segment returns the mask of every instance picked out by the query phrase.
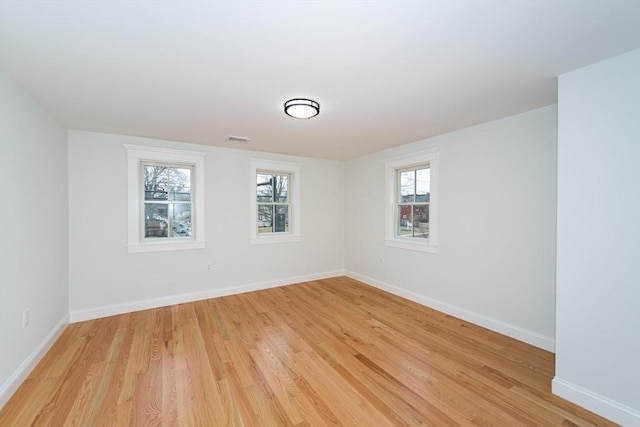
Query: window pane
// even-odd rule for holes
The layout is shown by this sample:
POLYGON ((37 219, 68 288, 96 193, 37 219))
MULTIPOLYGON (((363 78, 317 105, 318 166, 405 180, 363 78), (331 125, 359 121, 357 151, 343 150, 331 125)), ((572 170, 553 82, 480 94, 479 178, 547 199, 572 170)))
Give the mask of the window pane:
POLYGON ((423 205, 421 206, 414 206, 413 209, 414 226, 413 227, 413 237, 420 238, 429 238, 429 205, 423 205))
POLYGON ((413 228, 412 209, 412 205, 398 205, 397 208, 397 236, 409 237, 413 237, 413 228))
POLYGON ((144 167, 144 182, 145 200, 168 200, 168 180, 167 167, 146 165, 144 167))
POLYGON ((166 200, 187 201, 191 201, 191 169, 187 168, 177 168, 153 165, 144 165, 144 178, 145 200, 166 200))
POLYGON ((400 203, 410 203, 414 201, 415 193, 415 171, 410 171, 400 172, 400 203))
POLYGON ((146 238, 161 237, 168 237, 168 205, 164 204, 157 204, 149 203, 145 205, 145 222, 144 220, 145 234, 144 234, 146 238))
POLYGON ((397 236, 401 237, 428 238, 429 236, 429 205, 397 205, 397 222, 396 226, 397 230, 397 236))
POLYGON ((288 216, 289 206, 276 206, 275 209, 274 232, 289 232, 289 214, 288 216))
POLYGON ((176 203, 171 210, 171 219, 172 237, 186 237, 191 236, 191 204, 185 203, 176 203))
POLYGON ((430 194, 430 171, 429 167, 424 169, 420 169, 416 171, 416 202, 423 202, 421 203, 429 202, 430 194))
POLYGON ((274 230, 272 228, 273 212, 273 205, 258 205, 258 220, 257 218, 258 233, 270 233, 274 230))
POLYGON ((257 202, 273 202, 273 175, 257 174, 257 202))
POLYGON ((288 185, 289 177, 285 175, 276 175, 272 178, 274 178, 274 201, 280 203, 286 203, 288 200, 288 185))
POLYGON ((182 201, 191 201, 191 170, 187 168, 167 168, 167 172, 169 195, 169 200, 182 201))

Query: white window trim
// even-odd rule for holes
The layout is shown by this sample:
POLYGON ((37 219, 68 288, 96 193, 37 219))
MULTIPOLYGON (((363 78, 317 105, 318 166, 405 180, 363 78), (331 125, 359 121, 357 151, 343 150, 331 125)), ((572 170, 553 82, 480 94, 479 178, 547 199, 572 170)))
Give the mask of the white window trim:
POLYGON ((249 158, 250 166, 250 228, 249 226, 250 233, 249 238, 251 244, 273 244, 297 242, 301 240, 300 190, 301 174, 301 164, 288 162, 253 158, 249 158), (290 206, 292 211, 289 215, 291 220, 290 231, 286 233, 271 233, 260 236, 257 232, 257 197, 256 178, 258 171, 279 172, 287 173, 291 175, 291 181, 289 185, 290 191, 290 206))
POLYGON ((385 166, 385 245, 402 249, 433 253, 438 253, 438 231, 439 217, 438 213, 439 197, 439 148, 434 148, 384 160, 385 166), (396 200, 397 196, 396 173, 398 169, 408 168, 428 163, 430 168, 429 237, 426 241, 412 238, 403 238, 396 236, 396 200))
POLYGON ((128 187, 128 253, 169 251, 182 250, 205 248, 205 220, 204 209, 205 157, 207 153, 123 144, 127 151, 128 187), (188 165, 193 167, 193 184, 192 219, 194 234, 191 239, 180 238, 175 240, 167 239, 149 241, 143 239, 142 234, 141 210, 142 206, 141 163, 146 161, 188 165))

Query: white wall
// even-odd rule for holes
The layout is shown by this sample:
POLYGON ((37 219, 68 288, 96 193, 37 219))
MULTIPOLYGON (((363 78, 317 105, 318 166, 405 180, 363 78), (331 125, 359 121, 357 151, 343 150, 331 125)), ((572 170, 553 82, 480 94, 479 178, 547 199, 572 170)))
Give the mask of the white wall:
POLYGON ((67 162, 66 131, 3 73, 0 71, 0 407, 6 402, 68 321, 68 273, 67 162), (24 310, 31 310, 28 328, 23 328, 22 322, 24 310))
POLYGON ((556 375, 553 385, 554 392, 624 425, 640 425, 640 49, 627 54, 562 75, 559 80, 558 198, 557 275, 557 344, 556 375))
POLYGON ((543 108, 388 150, 348 162, 346 168, 346 266, 349 275, 406 297, 541 347, 553 350, 555 326, 555 241, 556 189, 556 105, 543 108), (384 246, 384 159, 436 146, 440 148, 440 212, 439 254, 416 252, 384 246))
POLYGON ((166 141, 72 130, 69 135, 70 271, 70 307, 72 320, 80 320, 103 315, 260 288, 316 278, 344 274, 344 163, 166 141), (127 157, 123 143, 206 152, 206 248, 201 250, 149 253, 127 253, 127 157), (302 222, 302 238, 301 242, 272 245, 250 245, 249 240, 249 157, 301 162, 302 222))

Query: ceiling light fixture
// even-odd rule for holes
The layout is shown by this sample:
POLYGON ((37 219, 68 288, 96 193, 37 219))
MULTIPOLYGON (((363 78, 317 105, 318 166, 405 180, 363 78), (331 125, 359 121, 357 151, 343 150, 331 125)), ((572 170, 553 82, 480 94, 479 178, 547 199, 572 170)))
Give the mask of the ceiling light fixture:
POLYGON ((299 98, 294 98, 296 99, 291 99, 285 102, 284 106, 284 110, 286 114, 292 117, 300 119, 309 119, 318 115, 319 113, 320 107, 318 102, 309 99, 299 98))

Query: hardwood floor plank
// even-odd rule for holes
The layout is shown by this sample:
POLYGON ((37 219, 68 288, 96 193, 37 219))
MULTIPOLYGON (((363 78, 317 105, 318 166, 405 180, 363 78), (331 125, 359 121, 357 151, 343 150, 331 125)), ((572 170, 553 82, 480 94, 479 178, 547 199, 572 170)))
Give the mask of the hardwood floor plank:
POLYGON ((320 357, 315 353, 301 352, 296 355, 296 370, 300 371, 304 379, 322 396, 326 403, 341 421, 344 425, 391 426, 394 425, 370 403, 363 398, 352 385, 348 383, 345 379, 320 357))
POLYGON ((99 378, 97 378, 102 370, 105 363, 103 362, 96 362, 90 366, 84 379, 84 381, 77 395, 69 412, 69 415, 64 423, 64 425, 76 427, 83 426, 83 417, 85 413, 89 413, 89 403, 92 399, 90 398, 95 389, 99 387, 99 378))
POLYGON ((47 354, 47 359, 60 361, 56 364, 42 362, 35 367, 33 371, 0 412, 0 426, 9 425, 10 420, 17 425, 31 425, 43 407, 62 384, 61 380, 76 354, 83 340, 82 335, 83 330, 88 330, 89 325, 69 325, 47 354), (8 414, 13 414, 12 418, 8 418, 8 414))
POLYGON ((550 393, 555 355, 344 277, 340 277, 126 314, 69 325, 35 369, 0 412, 0 426, 251 426, 498 426, 610 426, 615 425, 550 393))
POLYGON ((174 347, 173 330, 174 326, 173 321, 173 307, 165 307, 161 308, 163 321, 162 328, 163 329, 161 355, 161 372, 156 374, 162 376, 162 399, 161 403, 162 411, 162 427, 178 426, 177 403, 176 378, 175 377, 173 347, 174 347))
POLYGON ((94 406, 97 412, 87 413, 87 417, 95 421, 97 425, 114 425, 114 421, 119 409, 118 400, 122 390, 126 369, 136 330, 135 325, 138 319, 139 313, 129 313, 117 317, 119 321, 118 326, 118 334, 116 334, 110 353, 111 358, 106 362, 109 363, 108 368, 111 372, 110 377, 105 377, 101 386, 105 388, 102 401, 95 400, 94 406))
MULTIPOLYGON (((119 329, 116 333, 106 356, 105 361, 100 364, 100 369, 91 385, 91 394, 86 404, 76 410, 72 409, 72 413, 82 410, 80 420, 78 425, 82 426, 91 425, 96 425, 98 422, 97 416, 101 407, 104 403, 110 381, 114 375, 115 361, 125 336, 124 330, 119 329)), ((80 401, 76 401, 75 406, 80 401)))
POLYGON ((70 364, 66 366, 66 372, 60 380, 60 386, 55 393, 49 396, 50 400, 41 409, 34 421, 33 425, 48 426, 58 424, 67 419, 74 403, 78 399, 83 384, 86 380, 94 363, 104 360, 103 352, 105 348, 105 343, 109 343, 115 334, 114 324, 117 322, 112 318, 99 319, 90 325, 70 364))
POLYGON ((183 413, 188 414, 189 425, 195 425, 212 426, 225 425, 227 416, 222 405, 215 379, 209 365, 207 356, 202 337, 197 328, 197 319, 194 309, 194 304, 181 304, 178 310, 177 316, 179 320, 177 333, 175 356, 176 364, 181 368, 176 370, 176 377, 179 400, 178 409, 188 409, 183 413))

